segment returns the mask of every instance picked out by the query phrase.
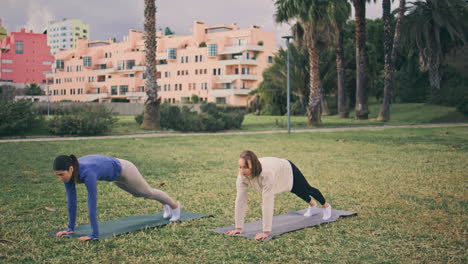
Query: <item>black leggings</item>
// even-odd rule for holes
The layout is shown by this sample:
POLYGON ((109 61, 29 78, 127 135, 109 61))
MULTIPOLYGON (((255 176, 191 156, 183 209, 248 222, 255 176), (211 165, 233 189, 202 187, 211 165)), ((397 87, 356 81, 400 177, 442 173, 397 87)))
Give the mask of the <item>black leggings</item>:
POLYGON ((326 201, 321 192, 317 189, 309 185, 309 184, 303 175, 297 167, 290 161, 289 161, 291 165, 293 173, 293 186, 291 192, 295 194, 309 204, 311 200, 310 196, 311 196, 316 200, 322 204, 322 205, 326 203, 326 201))

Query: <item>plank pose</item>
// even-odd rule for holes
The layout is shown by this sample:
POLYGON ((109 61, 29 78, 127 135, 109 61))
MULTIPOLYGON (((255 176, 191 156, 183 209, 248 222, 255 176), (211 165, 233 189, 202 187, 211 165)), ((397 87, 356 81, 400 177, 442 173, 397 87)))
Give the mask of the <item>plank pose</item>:
POLYGON ((155 200, 161 203, 164 209, 164 218, 170 218, 171 223, 180 219, 180 203, 175 201, 164 192, 150 187, 133 163, 126 160, 100 155, 92 155, 84 156, 78 159, 73 155, 68 156, 64 155, 55 158, 53 165, 53 171, 60 181, 64 182, 68 204, 68 228, 63 231, 57 232, 55 236, 60 236, 73 233, 75 226, 77 203, 75 184, 84 183, 87 189, 88 195, 88 207, 89 219, 92 229, 92 234, 78 238, 82 241, 99 238, 99 230, 97 218, 97 181, 112 181, 119 187, 136 197, 142 197, 155 200))
POLYGON ((316 202, 312 200, 310 196, 319 201, 323 208, 323 219, 329 219, 331 216, 331 205, 327 203, 321 192, 317 189, 310 186, 305 178, 298 168, 289 160, 272 157, 257 158, 256 154, 251 151, 245 151, 240 154, 238 162, 239 166, 239 172, 236 183, 237 193, 235 204, 235 230, 229 231, 227 235, 234 235, 242 232, 247 206, 247 192, 249 184, 256 190, 262 193, 262 216, 263 232, 256 234, 255 239, 260 240, 267 238, 270 234, 272 228, 272 224, 274 207, 274 195, 278 193, 289 191, 295 194, 310 205, 303 216, 308 217, 312 215, 313 208, 316 206, 316 202))

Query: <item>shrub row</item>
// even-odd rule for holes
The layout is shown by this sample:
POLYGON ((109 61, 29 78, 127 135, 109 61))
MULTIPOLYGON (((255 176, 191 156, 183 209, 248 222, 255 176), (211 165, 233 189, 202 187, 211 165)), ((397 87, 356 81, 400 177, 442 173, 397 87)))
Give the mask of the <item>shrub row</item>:
POLYGON ((49 121, 49 132, 55 135, 99 135, 110 131, 113 125, 117 120, 112 112, 106 109, 104 105, 97 104, 95 105, 87 105, 77 109, 74 113, 59 114, 54 116, 53 119, 49 121))
POLYGON ((16 102, 10 101, 0 103, 0 136, 8 136, 27 133, 36 127, 41 125, 43 121, 42 116, 34 113, 31 109, 32 102, 24 100, 20 100, 16 102))
MULTIPOLYGON (((206 104, 202 104, 200 108, 201 113, 197 113, 186 106, 180 108, 177 106, 165 104, 161 105, 160 114, 161 112, 161 126, 162 128, 185 132, 213 132, 231 129, 240 129, 242 123, 244 119, 245 111, 233 108, 222 108, 213 103, 206 104)), ((143 115, 137 115, 134 119, 141 125, 143 115)))

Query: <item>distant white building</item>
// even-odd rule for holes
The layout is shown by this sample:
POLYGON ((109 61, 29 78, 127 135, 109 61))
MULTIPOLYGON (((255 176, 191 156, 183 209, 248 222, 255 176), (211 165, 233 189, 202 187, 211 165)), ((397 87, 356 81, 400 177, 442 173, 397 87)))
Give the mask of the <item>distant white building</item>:
POLYGON ((55 55, 58 50, 64 50, 76 48, 76 43, 79 38, 90 39, 90 29, 88 24, 84 24, 81 20, 77 19, 64 19, 62 20, 49 22, 47 29, 47 42, 51 49, 51 54, 55 55))

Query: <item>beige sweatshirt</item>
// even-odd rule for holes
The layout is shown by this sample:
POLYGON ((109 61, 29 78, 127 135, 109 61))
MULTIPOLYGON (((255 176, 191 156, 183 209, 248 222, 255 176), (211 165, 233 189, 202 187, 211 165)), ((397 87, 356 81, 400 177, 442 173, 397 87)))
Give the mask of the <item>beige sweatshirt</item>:
POLYGON ((262 212, 263 232, 271 232, 274 209, 274 195, 283 192, 291 191, 293 183, 293 178, 292 167, 288 160, 272 157, 264 157, 259 159, 262 166, 262 171, 259 176, 252 178, 252 176, 246 177, 242 176, 239 172, 236 183, 237 189, 237 195, 235 203, 235 224, 236 228, 243 228, 245 216, 247 208, 247 194, 248 186, 251 185, 256 190, 262 193, 262 212))

